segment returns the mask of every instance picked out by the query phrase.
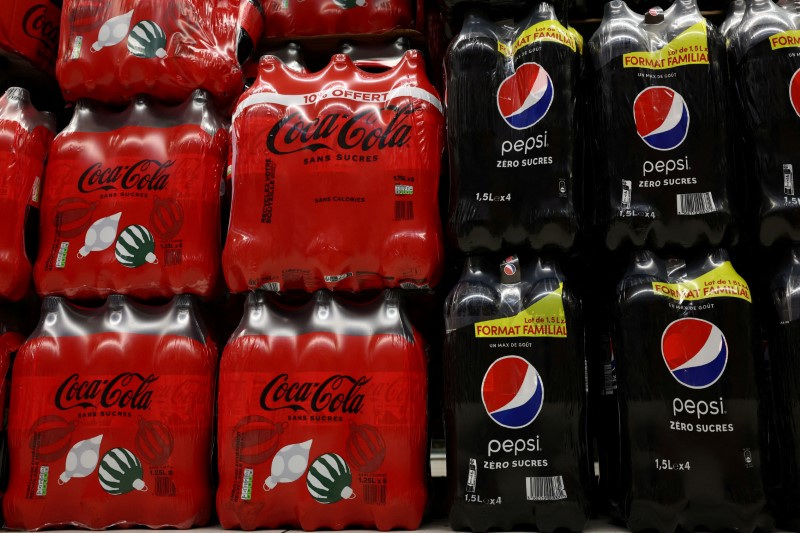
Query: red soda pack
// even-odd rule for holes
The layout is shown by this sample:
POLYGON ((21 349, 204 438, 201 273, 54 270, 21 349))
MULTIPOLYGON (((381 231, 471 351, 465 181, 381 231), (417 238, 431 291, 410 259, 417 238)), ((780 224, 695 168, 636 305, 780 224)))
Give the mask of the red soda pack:
POLYGON ((0 52, 23 57, 32 65, 52 76, 54 72, 56 57, 58 51, 59 27, 61 15, 60 1, 52 0, 4 0, 0 14, 0 52))
POLYGON ((46 297, 38 327, 17 354, 13 370, 9 426, 10 479, 3 505, 7 527, 31 530, 70 526, 98 529, 114 526, 187 527, 206 524, 210 517, 212 501, 211 460, 216 351, 199 319, 190 296, 179 296, 162 307, 149 307, 134 303, 115 295, 98 309, 79 308, 58 297, 46 297))
POLYGON ((0 98, 0 168, 5 170, 0 176, 0 210, 4 218, 4 231, 0 233, 0 299, 16 301, 24 297, 31 289, 31 276, 32 266, 25 249, 25 227, 30 209, 39 207, 41 181, 44 175, 45 160, 56 129, 54 117, 48 113, 39 112, 32 104, 27 90, 20 88, 10 88, 0 98))
POLYGON ((336 54, 326 68, 316 73, 297 73, 272 56, 262 57, 256 82, 240 99, 234 115, 232 131, 233 191, 230 228, 223 256, 223 270, 230 291, 302 289, 310 292, 322 288, 349 290, 390 287, 432 287, 441 277, 443 254, 437 196, 443 141, 443 118, 441 101, 425 74, 422 54, 412 49, 394 67, 375 74, 358 69, 346 55, 336 54))
POLYGON ((142 97, 121 113, 108 112, 89 102, 79 102, 69 126, 56 137, 51 150, 41 208, 40 248, 34 275, 38 293, 45 295, 61 295, 75 299, 103 298, 112 293, 120 293, 146 299, 186 293, 210 297, 218 280, 220 239, 219 234, 220 185, 227 159, 228 131, 204 92, 198 90, 191 99, 176 107, 157 106, 142 97))
POLYGON ((231 102, 241 93, 243 82, 241 65, 253 51, 263 29, 263 11, 257 0, 64 0, 61 37, 56 73, 65 98, 71 101, 81 98, 91 98, 106 102, 125 103, 138 94, 152 94, 162 101, 176 103, 186 99, 195 88, 207 89, 219 102, 231 102))
POLYGON ((266 33, 268 37, 290 37, 338 34, 373 34, 385 32, 398 28, 407 28, 413 23, 412 0, 323 0, 305 1, 265 0, 266 16, 266 33))
POLYGON ((250 293, 242 322, 227 345, 221 361, 218 412, 218 469, 217 513, 223 527, 250 530, 260 528, 340 529, 355 525, 383 530, 418 528, 426 503, 427 443, 427 366, 422 339, 405 317, 396 293, 387 291, 375 301, 357 305, 341 302, 326 292, 318 292, 306 306, 287 308, 271 301, 265 292, 250 293))

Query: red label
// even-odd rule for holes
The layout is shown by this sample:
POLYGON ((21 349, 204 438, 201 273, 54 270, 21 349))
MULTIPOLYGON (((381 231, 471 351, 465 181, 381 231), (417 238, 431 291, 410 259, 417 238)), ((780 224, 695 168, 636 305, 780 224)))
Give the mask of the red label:
POLYGON ((289 525, 305 529, 338 528, 356 524, 383 530, 395 528, 414 529, 420 524, 426 500, 427 443, 426 364, 418 337, 414 343, 396 336, 350 337, 317 332, 296 337, 242 337, 227 345, 221 364, 218 429, 218 450, 220 481, 217 497, 218 513, 223 527, 274 528, 289 525))
POLYGON ((233 193, 230 230, 223 257, 224 272, 230 289, 236 293, 261 287, 272 290, 332 288, 350 290, 403 286, 420 287, 435 285, 440 277, 443 257, 437 195, 443 140, 443 119, 441 102, 425 76, 421 58, 415 51, 408 52, 398 66, 382 74, 368 74, 355 68, 345 56, 337 56, 322 73, 302 74, 291 71, 272 57, 262 60, 260 79, 241 97, 233 121, 233 193))
POLYGON ((0 118, 0 168, 5 169, 0 178, 0 211, 4 216, 4 228, 0 235, 0 255, 3 259, 0 263, 0 298, 15 301, 21 299, 29 292, 31 284, 31 265, 25 250, 25 227, 29 206, 38 204, 39 189, 44 172, 44 162, 53 134, 44 127, 37 127, 32 131, 28 131, 20 121, 24 119, 21 114, 19 119, 0 118))
POLYGON ((73 524, 96 529, 118 524, 187 527, 207 522, 211 498, 210 469, 215 357, 212 348, 182 337, 170 338, 168 343, 160 337, 104 334, 88 337, 36 338, 27 342, 18 353, 13 375, 8 433, 11 461, 10 482, 3 502, 8 526, 24 529, 73 524))
POLYGON ((51 152, 42 204, 40 249, 35 271, 37 288, 41 294, 59 294, 74 298, 104 297, 113 292, 149 298, 185 293, 209 296, 215 287, 219 265, 219 186, 226 159, 227 133, 221 129, 213 139, 196 124, 163 129, 126 127, 107 133, 68 132, 57 136, 51 152))
POLYGON ((295 36, 312 36, 336 34, 373 34, 386 32, 396 28, 408 28, 413 24, 411 0, 318 0, 311 2, 303 2, 279 0, 265 0, 265 4, 268 36, 284 38, 295 36))
POLYGON ((91 98, 107 102, 124 103, 138 94, 154 94, 163 102, 179 102, 185 100, 194 89, 203 88, 222 101, 229 102, 240 94, 243 82, 236 49, 243 38, 239 29, 245 26, 249 41, 258 43, 261 27, 260 13, 253 15, 252 10, 240 9, 240 4, 251 0, 235 0, 223 2, 208 0, 63 0, 65 27, 61 29, 60 50, 56 71, 59 83, 67 99, 91 98))
POLYGON ((59 28, 61 11, 51 0, 7 0, 3 5, 3 14, 0 18, 0 47, 23 56, 40 69, 52 74, 54 69, 55 59, 58 49, 59 28))

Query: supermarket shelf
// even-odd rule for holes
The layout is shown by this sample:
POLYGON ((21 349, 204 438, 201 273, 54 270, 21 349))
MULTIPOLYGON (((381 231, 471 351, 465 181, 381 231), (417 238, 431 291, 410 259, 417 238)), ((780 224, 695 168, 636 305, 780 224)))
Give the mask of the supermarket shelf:
MULTIPOLYGON (((591 520, 584 533, 627 533, 627 530, 603 520, 591 520)), ((452 531, 447 525, 446 521, 435 521, 422 526, 418 531, 437 533, 452 533, 452 531)), ((199 528, 191 530, 194 533, 212 533, 210 532, 218 533, 227 531, 218 526, 199 528)), ((304 533, 300 530, 259 530, 259 532, 268 533, 304 533)), ((344 530, 348 533, 362 533, 371 532, 374 530, 344 530)), ((75 533, 76 530, 50 530, 53 532, 75 533)), ((141 533, 144 530, 113 530, 117 533, 137 531, 141 533)), ((774 533, 789 533, 778 530, 774 533)), ((321 530, 319 533, 328 533, 321 530)))

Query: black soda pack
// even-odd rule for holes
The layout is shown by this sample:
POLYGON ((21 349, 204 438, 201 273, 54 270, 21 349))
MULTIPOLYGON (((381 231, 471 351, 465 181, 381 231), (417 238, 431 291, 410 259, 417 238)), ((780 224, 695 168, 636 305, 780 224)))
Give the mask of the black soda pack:
POLYGON ((766 499, 762 477, 757 375, 761 368, 757 361, 750 288, 730 264, 727 253, 719 250, 689 260, 661 258, 648 251, 638 251, 617 289, 612 336, 620 433, 620 501, 622 514, 633 533, 647 530, 671 533, 677 529, 750 532, 772 526, 764 513, 766 499))
POLYGON ((606 3, 603 21, 586 46, 590 83, 587 116, 587 140, 591 159, 588 168, 595 176, 595 223, 599 236, 611 250, 626 246, 689 247, 703 244, 720 245, 730 236, 732 218, 729 192, 730 170, 726 127, 727 99, 725 43, 720 33, 701 15, 695 0, 677 0, 665 11, 654 7, 644 15, 636 14, 621 0, 606 3))
POLYGON ((735 14, 728 18, 732 27, 728 33, 733 77, 744 134, 744 155, 747 171, 755 190, 759 242, 767 246, 782 240, 800 241, 800 175, 800 150, 800 40, 800 12, 794 3, 788 2, 783 8, 769 0, 753 0, 748 2, 737 25, 735 14))
POLYGON ((776 497, 778 526, 791 531, 800 531, 800 378, 800 306, 800 247, 794 245, 779 265, 771 283, 770 291, 773 310, 771 325, 769 329, 769 356, 774 407, 772 412, 776 438, 772 440, 772 457, 776 464, 770 471, 780 472, 776 497))
POLYGON ((586 387, 581 306, 556 264, 542 259, 526 267, 513 255, 500 264, 495 259, 472 257, 467 260, 461 278, 446 300, 445 317, 447 330, 444 354, 445 397, 448 479, 452 501, 450 524, 453 529, 480 531, 533 527, 542 532, 583 530, 590 510, 587 494, 591 481, 586 436, 586 387))
POLYGON ((568 248, 573 244, 577 231, 573 164, 575 95, 583 45, 582 38, 576 31, 560 22, 552 3, 536 2, 525 18, 512 25, 498 25, 477 11, 469 12, 459 33, 450 45, 445 62, 447 87, 446 100, 451 182, 450 209, 448 227, 451 240, 462 252, 495 251, 512 246, 539 249, 551 247, 568 248))

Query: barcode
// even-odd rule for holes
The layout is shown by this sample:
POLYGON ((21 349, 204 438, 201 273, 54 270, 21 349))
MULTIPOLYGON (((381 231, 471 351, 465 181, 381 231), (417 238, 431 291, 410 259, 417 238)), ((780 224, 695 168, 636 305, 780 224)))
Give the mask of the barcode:
POLYGON ((366 504, 377 505, 386 505, 386 484, 375 484, 371 483, 369 484, 363 484, 364 494, 364 500, 366 504))
POLYGON ((166 266, 171 266, 178 265, 182 263, 182 249, 169 249, 165 251, 165 262, 166 266))
POLYGON ((263 283, 260 287, 261 290, 273 292, 280 292, 280 283, 278 282, 266 282, 268 283, 263 283))
POLYGON ((677 204, 677 215, 695 215, 713 212, 717 210, 713 200, 712 192, 704 192, 704 193, 676 194, 677 204))
POLYGON ((413 201, 395 201, 395 215, 394 219, 397 221, 404 220, 411 220, 414 218, 413 207, 413 201))
POLYGON ((155 492, 156 496, 169 496, 174 497, 176 494, 176 490, 175 486, 173 482, 169 476, 154 476, 155 480, 155 492))
POLYGON ((562 500, 568 498, 565 490, 562 476, 553 476, 549 477, 526 477, 526 492, 528 500, 539 501, 547 501, 562 500))

